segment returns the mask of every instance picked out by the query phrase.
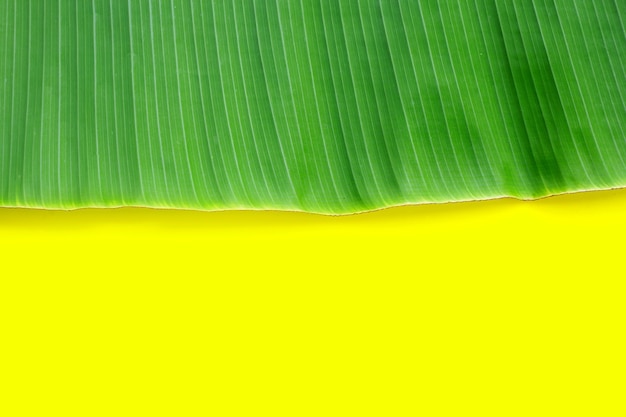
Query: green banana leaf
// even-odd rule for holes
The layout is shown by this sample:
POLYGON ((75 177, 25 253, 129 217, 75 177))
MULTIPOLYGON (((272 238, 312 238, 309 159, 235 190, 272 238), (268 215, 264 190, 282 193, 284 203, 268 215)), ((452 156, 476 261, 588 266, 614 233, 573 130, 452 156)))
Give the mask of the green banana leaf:
POLYGON ((572 191, 626 186, 626 2, 621 0, 0 0, 0 206, 55 208, 138 206, 207 209, 277 209, 332 213, 349 213, 407 203, 442 202, 511 196, 525 199, 572 191))

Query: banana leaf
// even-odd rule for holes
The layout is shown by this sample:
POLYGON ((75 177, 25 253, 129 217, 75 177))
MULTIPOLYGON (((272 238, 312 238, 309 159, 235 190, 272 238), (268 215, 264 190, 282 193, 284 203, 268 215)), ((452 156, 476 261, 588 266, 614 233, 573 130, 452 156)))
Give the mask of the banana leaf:
POLYGON ((509 196, 526 199, 573 191, 626 186, 626 2, 618 0, 0 0, 0 205, 10 207, 72 208, 134 206, 204 209, 274 209, 332 213, 350 213, 402 204, 483 199, 509 196))

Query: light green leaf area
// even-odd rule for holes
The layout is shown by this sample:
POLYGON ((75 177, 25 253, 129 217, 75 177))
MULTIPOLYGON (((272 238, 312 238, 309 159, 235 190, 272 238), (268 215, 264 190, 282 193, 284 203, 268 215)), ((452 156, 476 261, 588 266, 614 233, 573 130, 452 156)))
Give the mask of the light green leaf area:
POLYGON ((626 186, 626 1, 616 0, 0 0, 0 205, 54 208, 105 207, 122 205, 203 209, 277 209, 332 213, 349 213, 407 203, 457 201, 508 196, 534 198, 562 192, 626 186))

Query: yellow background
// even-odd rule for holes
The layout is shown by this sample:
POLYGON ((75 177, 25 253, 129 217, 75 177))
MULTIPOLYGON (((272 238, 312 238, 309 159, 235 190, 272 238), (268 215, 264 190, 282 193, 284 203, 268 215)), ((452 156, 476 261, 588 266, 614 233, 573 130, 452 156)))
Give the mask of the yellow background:
POLYGON ((13 209, 0 209, 0 251, 2 259, 0 286, 0 416, 449 416, 619 416, 626 414, 624 241, 626 237, 626 190, 558 196, 533 202, 506 200, 395 208, 367 214, 337 218, 297 213, 164 211, 135 208, 65 212, 13 209))

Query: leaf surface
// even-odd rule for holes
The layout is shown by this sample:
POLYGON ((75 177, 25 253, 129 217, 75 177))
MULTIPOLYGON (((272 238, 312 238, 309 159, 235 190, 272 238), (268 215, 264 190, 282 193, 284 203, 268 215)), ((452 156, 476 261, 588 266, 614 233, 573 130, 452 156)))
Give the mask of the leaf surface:
POLYGON ((327 213, 349 213, 407 203, 455 201, 508 196, 534 198, 562 192, 626 186, 626 3, 613 0, 0 0, 0 205, 61 208, 129 205, 207 209, 245 208, 299 210, 327 213))

